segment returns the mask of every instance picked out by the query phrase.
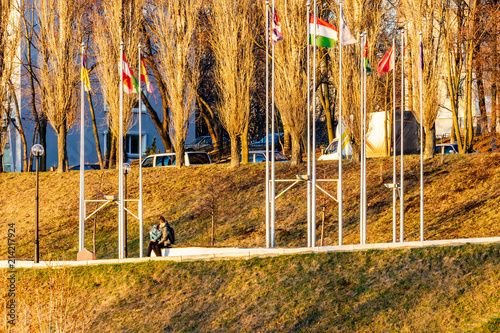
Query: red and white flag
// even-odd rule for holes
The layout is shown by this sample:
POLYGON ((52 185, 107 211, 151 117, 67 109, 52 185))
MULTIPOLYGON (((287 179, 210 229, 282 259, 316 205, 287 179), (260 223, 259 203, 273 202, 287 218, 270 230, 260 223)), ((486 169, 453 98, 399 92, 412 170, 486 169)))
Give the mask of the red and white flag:
POLYGON ((388 72, 394 69, 394 64, 393 66, 394 60, 394 55, 393 48, 392 46, 389 50, 383 57, 378 65, 377 69, 377 73, 380 77, 384 73, 388 72))
POLYGON ((126 60, 125 54, 123 54, 122 62, 122 66, 123 88, 125 93, 130 94, 134 93, 138 93, 138 83, 137 79, 133 76, 132 72, 126 60))

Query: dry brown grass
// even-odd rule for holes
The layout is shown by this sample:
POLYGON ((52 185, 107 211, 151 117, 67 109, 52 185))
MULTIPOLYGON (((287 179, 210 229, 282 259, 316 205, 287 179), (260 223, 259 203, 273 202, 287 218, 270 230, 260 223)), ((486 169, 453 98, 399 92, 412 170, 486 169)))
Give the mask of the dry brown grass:
MULTIPOLYGON (((156 261, 135 264, 107 265, 61 269, 54 275, 55 270, 18 270, 19 284, 29 292, 18 296, 19 303, 38 304, 50 309, 49 287, 54 279, 63 283, 54 291, 54 295, 62 295, 61 286, 69 287, 71 291, 65 301, 68 318, 88 321, 87 332, 135 332, 152 331, 175 332, 434 332, 450 332, 471 325, 482 332, 499 332, 500 313, 496 312, 500 307, 500 245, 468 245, 459 247, 285 256, 262 259, 177 263, 156 261), (44 299, 28 299, 31 295, 44 295, 44 299)), ((32 314, 36 319, 37 309, 31 307, 32 314)), ((0 309, 0 318, 3 318, 3 305, 0 309)), ((25 308, 21 306, 17 309, 21 314, 25 308)))
MULTIPOLYGON (((266 167, 262 164, 253 164, 233 170, 226 165, 214 165, 203 167, 187 167, 179 170, 171 168, 144 169, 144 208, 145 230, 163 214, 176 230, 177 246, 206 246, 210 243, 209 230, 211 225, 210 188, 217 192, 217 204, 215 246, 265 247, 264 175, 266 167), (213 178, 220 181, 210 187, 213 178)), ((500 155, 494 153, 437 157, 425 163, 426 239, 442 239, 500 236, 500 181, 500 155)), ((79 180, 78 171, 61 174, 47 172, 40 174, 40 260, 75 259, 78 246, 78 196, 79 180)), ((1 230, 7 231, 7 223, 16 222, 17 258, 32 258, 35 217, 35 175, 31 173, 15 174, 0 174, 0 220, 1 230)), ((369 243, 392 241, 392 194, 382 184, 392 180, 392 160, 380 158, 368 160, 368 214, 367 239, 369 243)), ((306 187, 301 184, 277 200, 276 244, 280 247, 306 246, 306 187)), ((344 195, 344 244, 359 243, 359 165, 345 162, 344 195)), ((419 173, 417 156, 406 158, 406 216, 405 241, 419 240, 419 173)), ((97 258, 117 258, 117 206, 112 206, 97 215, 97 258)), ((86 171, 86 199, 102 198, 102 194, 117 195, 118 176, 116 170, 86 171)), ((338 244, 337 205, 318 192, 318 213, 322 206, 326 206, 325 235, 325 246, 338 244)), ((129 256, 138 256, 138 222, 129 216, 129 256)), ((292 167, 287 163, 277 163, 277 179, 291 178, 304 173, 305 166, 292 167)), ((333 177, 337 171, 335 162, 318 163, 318 178, 333 177)), ((129 178, 129 197, 137 198, 137 180, 138 170, 134 169, 129 178)), ((92 249, 92 219, 86 225, 86 247, 92 249)), ((6 243, 1 242, 0 255, 6 259, 6 243)), ((331 192, 335 192, 335 185, 324 185, 331 192)), ((92 205, 88 204, 87 212, 91 211, 92 205)))

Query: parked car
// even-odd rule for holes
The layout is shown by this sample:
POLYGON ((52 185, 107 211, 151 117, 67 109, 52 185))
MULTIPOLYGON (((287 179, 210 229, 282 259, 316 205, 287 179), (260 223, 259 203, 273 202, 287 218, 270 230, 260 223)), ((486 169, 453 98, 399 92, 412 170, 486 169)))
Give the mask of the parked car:
POLYGON ((435 148, 435 153, 438 154, 458 154, 459 152, 458 148, 458 144, 454 143, 453 144, 449 143, 447 144, 437 144, 435 148))
MULTIPOLYGON (((248 162, 250 163, 254 163, 265 162, 266 160, 266 151, 249 151, 248 156, 248 162)), ((274 154, 274 158, 276 162, 287 162, 290 160, 284 156, 281 152, 275 150, 274 154)), ((268 153, 272 154, 272 151, 268 153)), ((240 159, 241 161, 241 156, 240 159)))
MULTIPOLYGON (((266 148, 266 136, 264 136, 264 137, 257 141, 249 144, 248 147, 252 149, 266 148)), ((281 144, 284 144, 284 134, 282 133, 276 133, 274 134, 274 138, 275 148, 281 149, 281 144)), ((269 148, 270 146, 271 148, 273 135, 269 133, 268 138, 269 136, 269 148)))
MULTIPOLYGON (((211 151, 214 149, 214 145, 211 136, 200 136, 193 141, 185 145, 185 149, 187 150, 202 151, 211 151)), ((223 136, 223 141, 224 145, 229 145, 230 141, 230 140, 224 137, 223 136)))
MULTIPOLYGON (((86 164, 85 163, 84 168, 85 171, 90 170, 100 170, 100 165, 98 164, 86 164)), ((79 171, 80 169, 80 165, 76 165, 69 167, 68 171, 79 171)))
MULTIPOLYGON (((145 158, 142 163, 142 168, 151 167, 168 167, 176 165, 176 153, 164 153, 162 154, 158 154, 150 155, 145 158)), ((185 152, 184 157, 184 162, 186 166, 203 165, 208 164, 212 164, 209 155, 205 152, 196 152, 185 152)))

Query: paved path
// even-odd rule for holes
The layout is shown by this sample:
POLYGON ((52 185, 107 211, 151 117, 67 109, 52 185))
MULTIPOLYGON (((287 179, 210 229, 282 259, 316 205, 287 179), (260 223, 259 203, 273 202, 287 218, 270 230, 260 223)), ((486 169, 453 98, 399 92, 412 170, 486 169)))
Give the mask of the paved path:
MULTIPOLYGON (((130 263, 145 262, 149 260, 161 260, 181 262, 190 261, 209 260, 232 259, 246 259, 256 257, 265 257, 283 255, 313 253, 324 253, 374 250, 414 248, 444 246, 456 246, 468 244, 485 244, 500 243, 500 237, 491 237, 487 238, 478 238, 443 240, 437 240, 397 243, 383 243, 360 245, 352 245, 294 248, 275 248, 271 249, 263 248, 198 248, 194 247, 182 248, 173 248, 169 249, 166 257, 149 258, 107 259, 84 261, 42 261, 36 265, 33 261, 16 261, 16 268, 36 268, 59 267, 84 266, 108 264, 130 263)), ((0 261, 0 268, 8 268, 8 261, 0 261)))

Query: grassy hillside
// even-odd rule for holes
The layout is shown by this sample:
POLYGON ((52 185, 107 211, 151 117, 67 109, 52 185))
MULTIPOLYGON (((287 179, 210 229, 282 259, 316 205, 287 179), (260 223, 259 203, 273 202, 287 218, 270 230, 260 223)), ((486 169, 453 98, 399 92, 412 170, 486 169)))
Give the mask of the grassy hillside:
MULTIPOLYGON (((18 323, 16 332, 39 332, 57 324, 63 332, 82 332, 82 325, 89 332, 142 332, 149 331, 172 332, 390 332, 451 332, 455 331, 488 332, 500 332, 500 244, 487 246, 469 245, 459 247, 285 256, 242 260, 176 263, 161 261, 153 261, 137 264, 107 265, 61 269, 46 269, 18 270, 16 287, 18 323)), ((0 270, 1 278, 6 281, 6 270, 0 270)), ((0 318, 4 318, 4 305, 0 309, 0 318)))
MULTIPOLYGON (((216 246, 265 247, 265 228, 264 189, 265 164, 252 164, 233 170, 226 165, 214 165, 202 167, 144 169, 144 200, 145 236, 150 225, 157 221, 158 215, 164 215, 176 230, 177 246, 205 246, 209 244, 209 230, 211 222, 211 203, 215 197, 216 246)), ((437 157, 425 163, 425 177, 426 239, 438 239, 495 236, 500 236, 500 155, 496 153, 477 154, 437 157)), ((78 214, 79 172, 58 173, 46 172, 40 174, 40 260, 57 259, 75 259, 78 247, 78 214)), ((35 220, 35 175, 31 173, 0 173, 0 229, 6 232, 8 223, 16 223, 17 258, 32 258, 35 220)), ((368 243, 392 241, 392 192, 382 185, 392 182, 392 159, 381 158, 368 160, 368 243)), ((281 247, 306 246, 306 186, 302 182, 277 200, 276 246, 281 247)), ((103 210, 86 222, 86 246, 92 250, 92 225, 96 223, 96 250, 98 258, 117 258, 117 205, 103 210)), ((359 243, 359 164, 345 162, 344 167, 344 244, 359 243)), ((405 197, 406 217, 405 240, 419 240, 419 156, 405 157, 405 197)), ((103 195, 118 195, 118 176, 116 170, 86 171, 86 199, 102 199, 103 195)), ((320 237, 322 207, 325 207, 325 245, 338 245, 338 205, 318 190, 318 241, 320 237)), ((129 215, 128 232, 129 256, 138 256, 139 237, 137 221, 129 215)), ((295 175, 305 174, 305 166, 292 167, 287 163, 277 163, 277 179, 295 179, 295 175)), ((337 174, 337 162, 318 163, 318 179, 335 178, 337 174)), ((138 198, 137 185, 138 170, 134 169, 128 177, 130 198, 138 198)), ((336 184, 332 182, 320 185, 331 193, 336 193, 336 184)), ((0 257, 6 258, 6 245, 3 241, 0 247, 0 257)), ((91 212, 98 204, 87 204, 87 213, 91 212)), ((278 192, 291 183, 278 183, 278 192)), ((137 204, 129 204, 133 211, 137 209, 137 204)))

